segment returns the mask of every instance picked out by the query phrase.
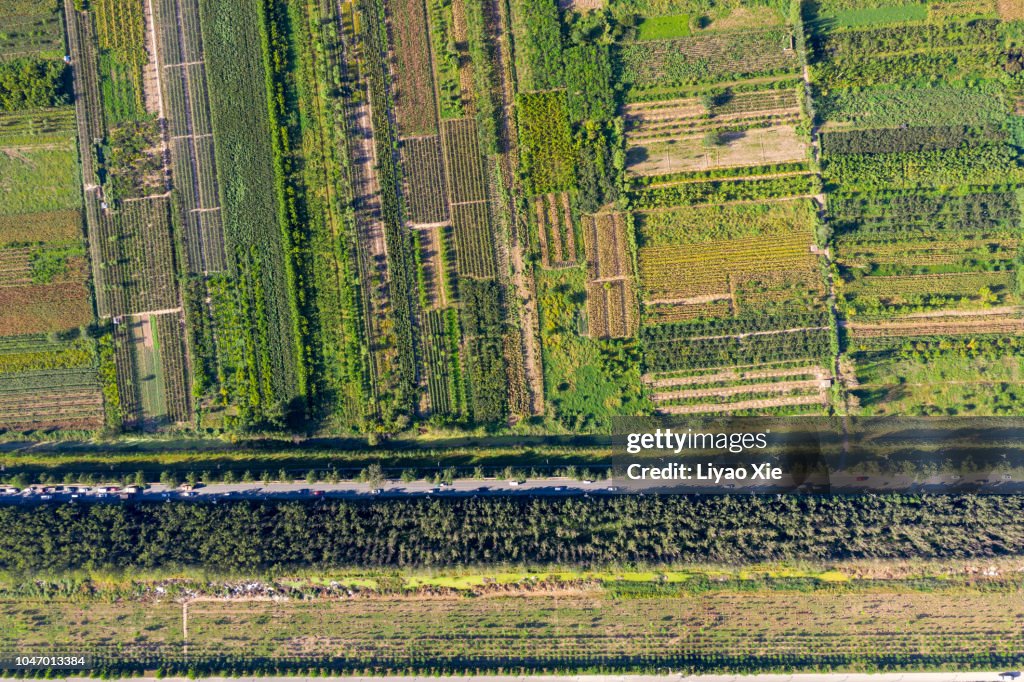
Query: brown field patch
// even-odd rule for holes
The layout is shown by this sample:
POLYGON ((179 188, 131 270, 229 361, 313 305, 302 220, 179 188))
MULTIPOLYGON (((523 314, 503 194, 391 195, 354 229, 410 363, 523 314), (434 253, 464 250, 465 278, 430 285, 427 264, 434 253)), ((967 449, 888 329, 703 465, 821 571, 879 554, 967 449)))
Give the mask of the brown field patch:
POLYGON ((1006 21, 1024 20, 1024 0, 999 0, 998 5, 998 10, 1001 18, 1006 21))
POLYGON ((784 24, 784 17, 775 9, 768 7, 737 7, 727 14, 719 17, 712 16, 710 23, 698 32, 730 31, 737 30, 762 28, 768 26, 784 24))
POLYGON ((69 263, 69 276, 64 280, 50 284, 14 286, 0 288, 0 329, 7 335, 39 333, 65 330, 88 324, 93 318, 93 310, 85 284, 85 268, 83 259, 72 259, 69 263))
POLYGON ((819 405, 823 406, 828 404, 827 395, 824 391, 819 391, 814 394, 776 397, 772 398, 762 398, 715 404, 675 405, 660 405, 656 408, 658 413, 669 414, 702 414, 751 410, 761 410, 786 406, 804 406, 819 405))
POLYGON ((863 323, 850 323, 846 325, 853 338, 872 338, 892 336, 902 337, 939 335, 1018 334, 1024 332, 1024 317, 1017 315, 989 315, 979 314, 975 316, 966 316, 904 319, 875 324, 863 323))
POLYGON ((625 277, 629 276, 626 227, 622 214, 615 212, 583 217, 584 239, 589 275, 591 279, 603 279, 625 277))
POLYGON ((396 111, 399 127, 403 135, 415 135, 436 134, 438 130, 427 28, 427 21, 424 0, 397 0, 387 4, 391 20, 390 25, 393 37, 396 67, 395 89, 396 111))
POLYGON ((768 165, 802 161, 807 158, 808 145, 797 132, 794 125, 780 125, 767 128, 721 133, 721 143, 709 143, 703 135, 693 135, 632 146, 627 152, 627 167, 632 172, 641 175, 656 175, 713 170, 723 168, 768 165))
POLYGON ((539 243, 543 266, 550 268, 570 267, 577 263, 577 252, 575 228, 571 212, 568 193, 562 192, 538 196, 534 201, 534 210, 533 214, 536 219, 539 243))
POLYGON ((698 96, 665 101, 628 104, 625 111, 627 127, 627 140, 630 145, 639 145, 659 140, 675 139, 727 126, 734 127, 746 125, 753 127, 773 122, 778 125, 797 122, 800 115, 800 92, 796 89, 764 90, 734 93, 710 111, 698 96))
POLYGON ((632 282, 625 278, 612 281, 592 281, 587 284, 587 305, 589 320, 588 335, 593 338, 622 338, 635 335, 639 319, 636 302, 636 297, 632 282))
POLYGON ((83 232, 81 214, 76 210, 67 210, 63 211, 44 212, 14 215, 0 215, 0 245, 16 243, 37 242, 70 242, 82 240, 83 232))

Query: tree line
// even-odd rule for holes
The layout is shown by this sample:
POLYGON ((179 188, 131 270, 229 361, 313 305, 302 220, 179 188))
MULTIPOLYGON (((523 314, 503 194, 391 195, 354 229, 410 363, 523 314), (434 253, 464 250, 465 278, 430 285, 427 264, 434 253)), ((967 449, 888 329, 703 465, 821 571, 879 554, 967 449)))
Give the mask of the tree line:
POLYGON ((0 508, 0 569, 19 571, 202 566, 214 570, 283 570, 304 567, 449 567, 479 565, 582 566, 673 563, 746 563, 786 560, 836 560, 850 558, 966 558, 1024 554, 1024 495, 901 495, 833 497, 802 496, 651 496, 420 498, 374 500, 246 501, 211 504, 189 502, 50 505, 0 508))

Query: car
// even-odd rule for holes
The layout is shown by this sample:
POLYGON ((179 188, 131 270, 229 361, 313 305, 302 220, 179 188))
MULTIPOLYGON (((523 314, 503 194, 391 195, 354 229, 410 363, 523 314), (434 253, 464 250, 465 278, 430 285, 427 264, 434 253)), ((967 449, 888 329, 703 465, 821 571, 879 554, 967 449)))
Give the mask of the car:
POLYGON ((609 492, 614 492, 618 491, 618 488, 614 486, 609 486, 605 489, 609 492))
POLYGON ((555 488, 554 486, 554 491, 559 492, 563 491, 565 490, 564 486, 556 486, 555 488))
POLYGON ((40 496, 41 501, 42 500, 50 500, 53 498, 53 494, 44 494, 40 496))
POLYGON ((1002 474, 1001 478, 1005 481, 1007 480, 1011 480, 1012 478, 1010 474, 1002 474))
POLYGON ((77 499, 81 497, 82 496, 78 493, 72 493, 71 496, 72 499, 77 499))
POLYGON ((376 488, 371 491, 371 493, 376 495, 379 494, 383 493, 383 489, 381 488, 376 488))
POLYGON ((183 497, 192 497, 196 495, 196 493, 192 491, 185 491, 181 493, 182 498, 183 497))
POLYGON ((322 490, 315 490, 312 492, 312 496, 316 497, 320 497, 324 495, 324 491, 322 490))
POLYGON ((869 476, 857 476, 855 480, 859 482, 861 482, 869 480, 869 476))
POLYGON ((593 481, 588 479, 585 479, 581 481, 584 485, 589 485, 593 483, 593 481))
POLYGON ((516 480, 510 480, 509 482, 508 480, 508 485, 513 487, 517 487, 521 485, 521 482, 516 480))

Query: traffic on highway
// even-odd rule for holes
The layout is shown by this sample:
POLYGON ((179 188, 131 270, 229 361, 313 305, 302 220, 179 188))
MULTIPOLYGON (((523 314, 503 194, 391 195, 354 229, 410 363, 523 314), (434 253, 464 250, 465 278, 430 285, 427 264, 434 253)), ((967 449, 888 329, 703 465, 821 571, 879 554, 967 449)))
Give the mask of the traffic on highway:
MULTIPOLYGON (((207 503, 235 499, 312 499, 325 497, 354 499, 405 496, 542 495, 552 496, 634 494, 654 491, 633 489, 627 483, 614 480, 583 480, 553 477, 522 480, 486 479, 456 479, 450 483, 386 480, 371 482, 348 481, 336 482, 248 482, 197 484, 172 487, 159 483, 143 485, 105 484, 97 485, 57 484, 35 484, 21 488, 0 486, 0 503, 16 504, 188 500, 207 503)), ((881 474, 869 475, 835 471, 825 483, 805 484, 795 492, 814 493, 956 492, 1015 493, 1024 492, 1024 482, 1008 473, 936 474, 925 478, 903 475, 881 474)), ((743 494, 776 492, 768 483, 762 486, 746 484, 739 488, 733 483, 708 481, 703 484, 692 483, 690 492, 714 494, 743 494)))

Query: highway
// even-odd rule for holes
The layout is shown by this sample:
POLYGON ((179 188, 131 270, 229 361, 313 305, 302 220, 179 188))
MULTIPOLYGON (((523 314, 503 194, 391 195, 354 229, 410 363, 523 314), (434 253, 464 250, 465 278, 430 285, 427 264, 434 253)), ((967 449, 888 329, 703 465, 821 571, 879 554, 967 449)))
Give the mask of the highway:
MULTIPOLYGON (((633 483, 616 480, 584 481, 566 478, 545 478, 514 481, 491 479, 458 479, 447 485, 423 481, 406 482, 390 480, 374 484, 354 481, 309 483, 304 481, 216 483, 198 486, 194 489, 170 488, 155 482, 138 491, 134 487, 63 485, 54 484, 34 485, 14 493, 0 488, 0 503, 25 504, 73 502, 116 502, 128 499, 143 501, 189 500, 203 502, 237 499, 379 498, 383 497, 414 496, 461 497, 477 495, 548 495, 553 496, 634 494, 646 491, 633 483)), ((829 492, 841 494, 900 492, 959 492, 1024 493, 1024 481, 1012 479, 1009 474, 980 473, 935 475, 918 480, 912 477, 885 474, 867 475, 838 472, 831 475, 826 487, 802 487, 801 492, 829 492)), ((679 492, 748 494, 755 493, 767 494, 793 489, 792 481, 783 481, 783 487, 770 483, 691 481, 679 492)))

